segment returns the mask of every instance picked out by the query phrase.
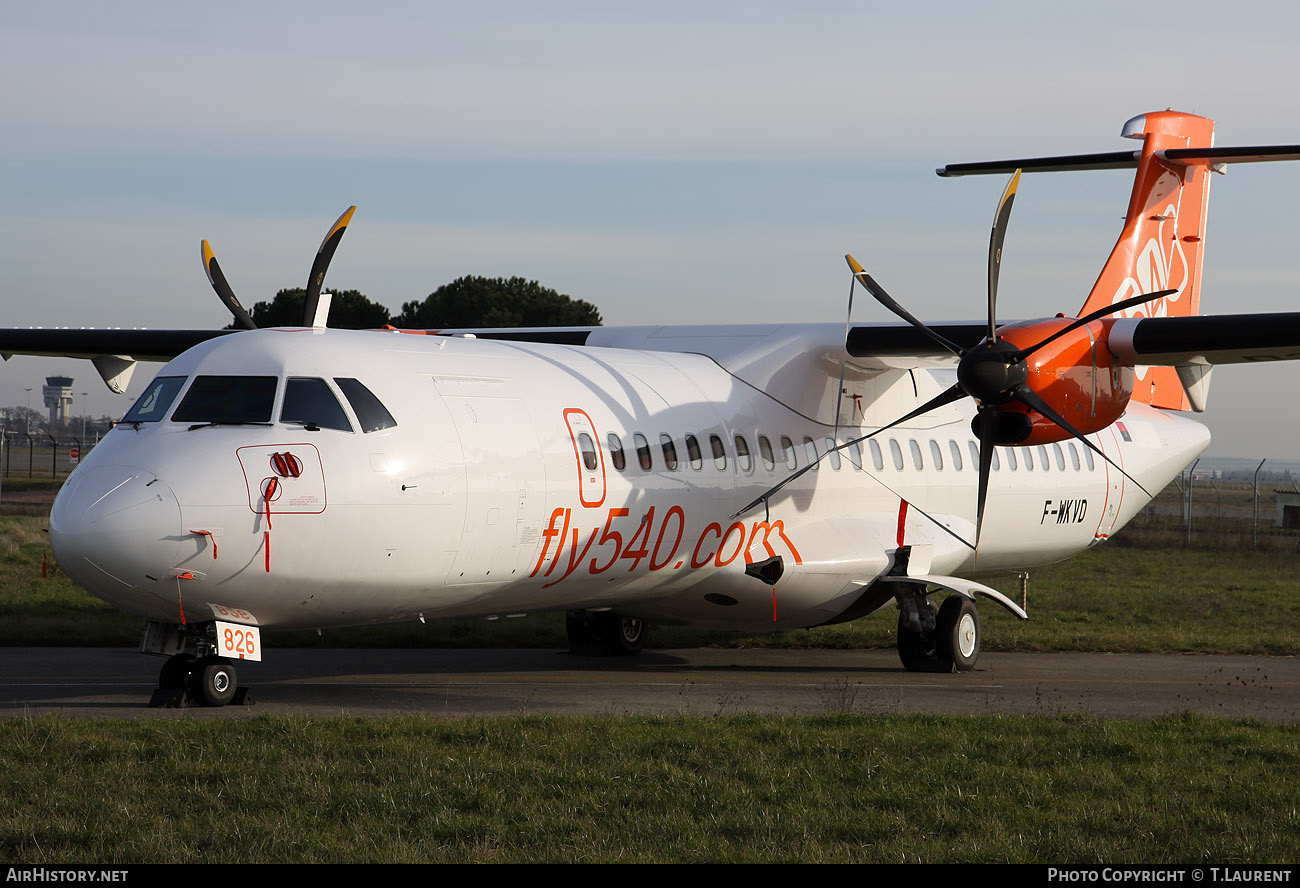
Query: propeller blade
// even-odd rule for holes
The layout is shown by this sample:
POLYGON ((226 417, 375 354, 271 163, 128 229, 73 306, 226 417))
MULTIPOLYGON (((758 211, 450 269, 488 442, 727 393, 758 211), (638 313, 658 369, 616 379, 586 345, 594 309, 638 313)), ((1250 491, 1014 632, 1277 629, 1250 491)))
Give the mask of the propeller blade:
POLYGON ((313 325, 326 272, 331 260, 356 208, 352 205, 336 221, 322 242, 312 266, 307 283, 303 323, 305 327, 313 325))
POLYGON ((1132 297, 1094 311, 1070 324, 1030 347, 1019 352, 1016 360, 1022 360, 1048 343, 1078 328, 1101 318, 1156 299, 1177 292, 1177 290, 1167 289, 1132 297))
POLYGON ((996 343, 996 300, 1002 251, 1012 206, 1022 171, 1017 169, 1006 187, 999 203, 991 231, 988 264, 988 339, 996 343))
POLYGON ((977 552, 982 532, 982 522, 985 509, 995 443, 995 429, 992 423, 983 421, 983 416, 1000 412, 997 408, 980 408, 981 420, 979 424, 979 466, 976 529, 976 548, 977 552))
MULTIPOLYGON (((929 401, 900 418, 866 435, 845 442, 832 448, 838 451, 871 438, 885 431, 930 411, 966 397, 966 393, 959 386, 955 384, 929 401)), ((780 491, 783 487, 815 468, 832 451, 829 449, 815 460, 789 475, 732 515, 734 519, 747 512, 780 491)))
POLYGON ((1088 440, 1038 394, 1025 384, 1014 388, 1011 393, 1014 399, 1042 414, 1069 433, 1099 455, 1140 489, 1149 497, 1155 498, 1145 487, 1105 454, 1105 452, 1088 440))
MULTIPOLYGON (((847 356, 847 352, 842 357, 837 392, 834 431, 832 440, 838 439, 838 430, 840 418, 842 400, 844 392, 843 384, 844 380, 847 356)), ((851 328, 851 318, 854 289, 856 282, 856 277, 852 277, 848 301, 848 305, 846 317, 845 338, 846 344, 851 328)))
POLYGON ((851 255, 846 254, 846 259, 856 280, 861 283, 876 300, 893 313, 920 330, 936 342, 955 355, 959 356, 963 355, 963 349, 932 330, 913 316, 890 296, 863 268, 851 255))
POLYGON ((244 329, 257 329, 256 325, 247 312, 240 303, 220 269, 215 256, 207 240, 202 240, 202 259, 207 276, 218 297, 231 313, 236 324, 244 329))

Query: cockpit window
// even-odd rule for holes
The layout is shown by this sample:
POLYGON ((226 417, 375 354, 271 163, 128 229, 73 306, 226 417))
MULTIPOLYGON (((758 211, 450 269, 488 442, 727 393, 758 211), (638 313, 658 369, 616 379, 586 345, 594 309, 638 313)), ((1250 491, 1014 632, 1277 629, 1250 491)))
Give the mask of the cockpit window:
POLYGON ((287 382, 280 420, 285 423, 300 423, 308 427, 335 429, 351 431, 351 426, 338 400, 322 378, 308 378, 290 377, 287 382))
POLYGON ((162 420, 182 387, 187 377, 181 376, 170 376, 155 378, 127 413, 122 421, 126 423, 137 422, 156 422, 162 420))
POLYGON ((349 402, 361 425, 363 432, 367 433, 397 426, 396 421, 374 394, 356 378, 335 378, 334 380, 349 402))
POLYGON ((198 376, 193 382, 171 419, 176 422, 205 423, 267 423, 271 421, 273 405, 278 379, 272 376, 198 376))

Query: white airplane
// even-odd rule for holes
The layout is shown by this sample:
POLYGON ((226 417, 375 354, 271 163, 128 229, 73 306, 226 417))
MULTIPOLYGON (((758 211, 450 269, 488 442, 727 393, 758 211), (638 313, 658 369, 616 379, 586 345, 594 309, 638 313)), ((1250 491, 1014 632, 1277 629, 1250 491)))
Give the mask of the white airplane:
MULTIPOLYGON (((1300 314, 1197 317, 1210 172, 1228 163, 1300 159, 1300 147, 1212 148, 1213 121, 1175 111, 1135 116, 1122 130, 1141 144, 1133 151, 945 167, 940 175, 1110 168, 1138 171, 1123 231, 1077 319, 1062 317, 998 326, 995 308, 1000 251, 1018 172, 1000 203, 991 239, 988 317, 985 322, 928 327, 911 317, 849 256, 853 278, 908 323, 449 331, 344 331, 324 326, 321 282, 352 210, 331 229, 312 268, 304 327, 239 331, 0 331, 0 352, 90 357, 110 384, 121 388, 136 360, 169 360, 116 427, 71 474, 51 509, 50 536, 59 565, 86 590, 147 620, 141 651, 166 656, 155 699, 221 705, 236 699, 235 661, 262 657, 260 631, 566 610, 572 645, 601 641, 617 654, 640 649, 648 622, 756 630, 807 627, 852 620, 897 602, 899 653, 908 670, 970 670, 981 647, 975 595, 987 596, 1023 618, 1019 605, 968 575, 1054 562, 1106 540, 1208 445, 1209 432, 1184 412, 1202 409, 1213 364, 1300 358, 1300 314)), ((252 327, 204 242, 204 261, 213 285, 241 324, 252 327)))

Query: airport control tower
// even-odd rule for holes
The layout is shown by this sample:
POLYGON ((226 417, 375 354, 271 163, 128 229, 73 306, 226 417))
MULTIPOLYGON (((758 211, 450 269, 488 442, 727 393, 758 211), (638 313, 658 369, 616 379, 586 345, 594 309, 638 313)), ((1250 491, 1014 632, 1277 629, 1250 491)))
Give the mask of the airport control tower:
POLYGON ((73 399, 73 378, 60 376, 46 377, 46 383, 42 390, 45 404, 49 409, 49 428, 52 434, 62 429, 68 418, 73 399))

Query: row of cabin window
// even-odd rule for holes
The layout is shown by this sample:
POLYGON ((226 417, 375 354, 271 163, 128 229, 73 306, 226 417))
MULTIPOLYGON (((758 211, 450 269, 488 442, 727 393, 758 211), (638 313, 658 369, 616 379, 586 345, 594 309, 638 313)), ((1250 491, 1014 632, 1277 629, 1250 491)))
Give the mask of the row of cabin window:
MULTIPOLYGON (((1038 452, 1038 469, 1051 471, 1051 460, 1046 444, 1033 448, 1003 448, 1008 471, 1018 471, 1022 463, 1026 472, 1035 470, 1034 449, 1038 452)), ((863 468, 860 442, 847 442, 838 449, 833 439, 827 437, 824 442, 825 455, 833 470, 841 469, 842 456, 858 469, 863 468)), ((652 448, 645 434, 633 433, 633 444, 637 461, 642 471, 651 471, 654 462, 652 448)), ((680 467, 676 443, 670 435, 659 434, 659 446, 664 466, 672 472, 680 467)), ((698 437, 688 433, 684 438, 687 463, 695 470, 703 469, 705 456, 698 437)), ((745 474, 754 468, 754 459, 745 436, 736 434, 734 441, 737 464, 745 474)), ((612 465, 621 472, 626 469, 627 461, 621 436, 609 432, 607 439, 612 465)), ((728 462, 727 450, 720 436, 711 434, 708 438, 709 453, 716 469, 726 470, 728 462)), ((596 446, 588 434, 579 435, 579 445, 585 467, 594 471, 598 466, 596 446)), ((767 435, 757 437, 759 456, 768 472, 776 468, 776 455, 767 435)), ((790 437, 780 436, 781 456, 787 470, 798 469, 797 449, 790 437)), ((938 472, 945 469, 944 447, 934 439, 929 439, 930 463, 938 472)), ((963 452, 957 441, 949 439, 947 462, 955 471, 963 470, 963 452)), ((872 437, 867 442, 873 466, 879 472, 886 468, 881 443, 872 437)), ((903 451, 898 439, 889 438, 888 445, 894 469, 902 471, 905 467, 903 451)), ((921 444, 915 439, 908 440, 913 469, 922 470, 926 464, 921 444)), ((816 443, 811 437, 803 437, 804 458, 817 470, 819 454, 816 443)), ((1076 471, 1081 470, 1080 448, 1073 442, 1067 442, 1070 467, 1076 471)), ((1058 442, 1052 446, 1057 470, 1066 470, 1066 452, 1058 442)), ((968 440, 967 445, 972 467, 979 464, 979 448, 976 442, 968 440)), ((1092 450, 1086 447, 1081 450, 1088 472, 1096 469, 1092 450)), ((1003 460, 997 447, 993 449, 992 470, 1001 472, 1003 460)))

